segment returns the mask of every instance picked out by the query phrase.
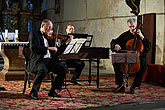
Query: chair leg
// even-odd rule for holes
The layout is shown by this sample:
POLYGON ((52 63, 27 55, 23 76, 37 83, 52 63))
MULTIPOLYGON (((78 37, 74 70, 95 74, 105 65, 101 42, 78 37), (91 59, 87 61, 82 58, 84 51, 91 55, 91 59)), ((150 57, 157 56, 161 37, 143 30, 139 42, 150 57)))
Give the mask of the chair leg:
POLYGON ((29 73, 25 72, 25 76, 24 79, 25 77, 24 81, 24 85, 23 94, 25 93, 26 89, 27 82, 28 78, 28 74, 29 73))
POLYGON ((68 78, 70 81, 70 76, 71 72, 69 69, 68 74, 68 78))
POLYGON ((63 86, 65 87, 62 89, 67 89, 67 90, 69 94, 71 99, 72 99, 71 93, 70 92, 67 86, 66 81, 66 75, 65 77, 63 86))

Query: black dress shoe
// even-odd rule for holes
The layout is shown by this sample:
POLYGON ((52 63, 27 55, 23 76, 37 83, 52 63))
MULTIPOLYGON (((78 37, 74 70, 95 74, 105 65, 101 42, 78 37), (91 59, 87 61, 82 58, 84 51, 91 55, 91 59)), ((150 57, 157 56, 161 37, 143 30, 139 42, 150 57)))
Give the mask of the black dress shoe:
POLYGON ((125 92, 125 88, 122 84, 122 86, 119 86, 113 90, 111 91, 114 92, 125 92))
POLYGON ((128 93, 133 94, 135 93, 134 88, 131 87, 130 90, 131 91, 128 93))
POLYGON ((31 93, 30 93, 29 97, 33 99, 38 100, 39 99, 37 93, 33 92, 31 93))
POLYGON ((0 91, 1 90, 5 91, 6 89, 4 87, 0 87, 0 91))
POLYGON ((53 97, 58 97, 60 98, 63 97, 55 92, 50 92, 49 91, 48 96, 53 97))

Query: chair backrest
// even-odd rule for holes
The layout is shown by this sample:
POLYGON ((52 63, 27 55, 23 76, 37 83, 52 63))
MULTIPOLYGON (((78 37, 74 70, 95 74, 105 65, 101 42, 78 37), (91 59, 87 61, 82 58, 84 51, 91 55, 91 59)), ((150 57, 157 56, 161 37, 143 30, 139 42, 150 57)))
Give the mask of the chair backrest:
POLYGON ((23 48, 23 54, 25 58, 26 69, 27 69, 29 61, 31 51, 29 47, 29 45, 25 45, 23 48))

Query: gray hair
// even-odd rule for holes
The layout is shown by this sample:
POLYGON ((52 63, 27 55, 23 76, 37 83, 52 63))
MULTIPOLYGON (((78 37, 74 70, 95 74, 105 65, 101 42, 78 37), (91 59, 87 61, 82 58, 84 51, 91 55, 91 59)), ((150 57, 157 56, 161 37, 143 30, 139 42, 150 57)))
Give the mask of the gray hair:
POLYGON ((136 19, 135 18, 131 18, 127 20, 127 23, 136 23, 136 19))
POLYGON ((50 22, 52 21, 48 19, 44 19, 41 24, 48 24, 46 23, 50 22))

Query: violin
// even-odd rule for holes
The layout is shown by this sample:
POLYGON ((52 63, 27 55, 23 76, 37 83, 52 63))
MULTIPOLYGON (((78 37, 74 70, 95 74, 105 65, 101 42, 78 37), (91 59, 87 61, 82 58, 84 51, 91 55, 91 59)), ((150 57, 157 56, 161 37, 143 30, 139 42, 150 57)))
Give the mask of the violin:
POLYGON ((60 34, 62 33, 55 34, 57 33, 53 33, 50 35, 45 36, 48 38, 46 39, 57 39, 55 38, 60 39, 62 39, 63 40, 70 37, 68 36, 70 35, 60 34))

